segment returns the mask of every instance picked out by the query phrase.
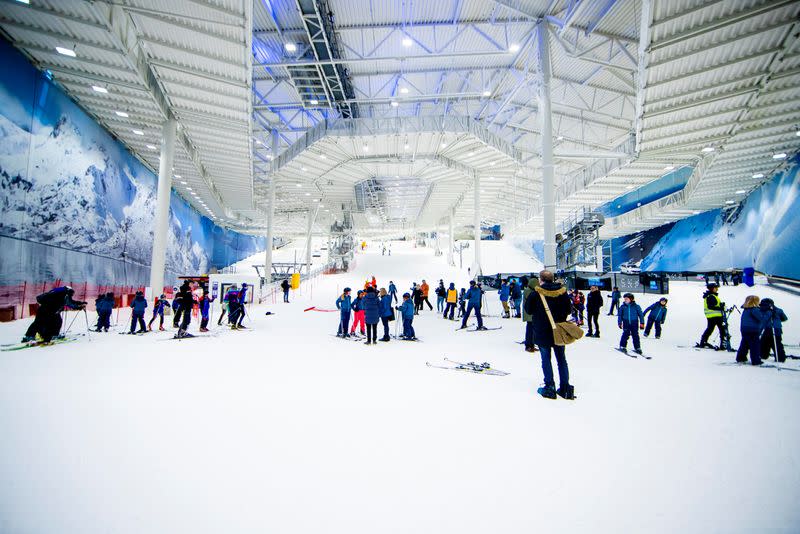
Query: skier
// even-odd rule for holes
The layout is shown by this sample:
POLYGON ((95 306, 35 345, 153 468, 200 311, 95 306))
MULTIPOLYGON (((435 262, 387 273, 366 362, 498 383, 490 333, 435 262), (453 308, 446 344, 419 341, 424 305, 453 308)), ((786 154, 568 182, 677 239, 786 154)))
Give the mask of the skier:
POLYGON ((446 292, 446 306, 444 309, 443 316, 445 319, 454 320, 454 313, 456 308, 456 304, 458 299, 458 293, 453 282, 449 283, 449 288, 446 292))
POLYGON ((290 285, 289 280, 285 279, 281 282, 280 287, 282 288, 283 294, 283 302, 285 303, 289 303, 289 295, 290 285))
POLYGON ((348 329, 351 311, 352 310, 351 295, 350 296, 351 288, 345 287, 341 296, 338 297, 336 301, 336 306, 339 311, 340 309, 340 321, 337 333, 337 336, 340 336, 344 338, 349 338, 348 329))
POLYGON ((364 312, 364 319, 366 324, 367 336, 367 340, 365 344, 377 344, 377 325, 380 319, 380 305, 377 293, 374 287, 370 286, 366 291, 362 301, 362 305, 364 312))
MULTIPOLYGON (((527 312, 524 304, 522 307, 522 318, 525 323, 525 341, 524 343, 525 351, 530 352, 536 352, 534 329, 533 318, 531 314, 527 312)), ((529 279, 523 276, 522 281, 525 285, 523 293, 523 302, 527 302, 528 298, 538 285, 538 281, 534 276, 529 279)))
POLYGON ((747 363, 747 355, 749 351, 752 366, 763 364, 760 355, 760 335, 768 325, 768 318, 765 318, 759 307, 760 302, 759 297, 753 295, 747 296, 742 308, 740 327, 742 338, 736 356, 736 363, 747 363))
POLYGON ((429 306, 429 310, 433 311, 433 307, 428 298, 429 294, 429 286, 423 278, 420 288, 421 295, 420 310, 422 310, 425 303, 429 306))
POLYGON ((585 297, 583 293, 576 289, 573 292, 573 316, 576 323, 580 326, 583 326, 584 318, 583 314, 585 305, 585 297))
POLYGON ((619 308, 618 317, 618 326, 623 332, 620 342, 619 350, 623 352, 627 353, 627 344, 629 336, 633 339, 634 352, 638 354, 642 354, 639 333, 639 329, 644 329, 644 316, 640 306, 635 301, 634 295, 630 293, 626 293, 623 298, 624 302, 619 308))
POLYGON ((227 302, 228 318, 228 323, 230 326, 231 330, 238 330, 242 312, 242 308, 240 296, 241 292, 236 284, 232 284, 225 296, 223 300, 227 302))
POLYGON ((724 325, 724 315, 725 306, 718 296, 718 285, 710 282, 707 286, 707 291, 703 294, 704 312, 707 322, 707 327, 701 336, 701 340, 696 346, 700 348, 716 348, 707 342, 714 328, 717 328, 720 336, 720 344, 717 350, 723 350, 726 333, 724 325))
POLYGON ((163 326, 164 320, 164 308, 167 304, 166 295, 162 293, 158 299, 154 302, 153 313, 152 317, 148 324, 148 331, 152 331, 152 325, 158 315, 160 318, 159 331, 165 330, 163 326))
POLYGON ((761 355, 762 359, 768 359, 771 351, 775 349, 777 358, 779 362, 784 362, 786 358, 785 350, 782 341, 782 322, 788 321, 788 318, 782 309, 775 306, 773 300, 769 298, 764 298, 760 303, 759 307, 765 319, 765 329, 761 339, 761 355))
POLYGON ((447 290, 446 290, 444 285, 443 280, 440 279, 439 284, 435 291, 437 298, 437 312, 441 312, 444 310, 447 290))
POLYGON ((465 288, 461 288, 459 293, 458 300, 458 304, 459 308, 457 317, 460 318, 465 315, 465 305, 466 299, 465 297, 466 293, 465 288))
POLYGON ((403 333, 400 339, 415 341, 416 339, 412 323, 415 314, 413 305, 409 293, 403 293, 403 304, 395 309, 400 310, 403 323, 403 333))
POLYGON ((590 287, 590 291, 587 300, 586 308, 587 312, 588 332, 587 337, 600 337, 598 318, 603 305, 603 297, 598 287, 594 285, 590 287))
POLYGON ((130 304, 130 308, 132 308, 131 323, 129 334, 142 333, 146 333, 147 331, 144 320, 145 311, 148 306, 146 299, 145 299, 142 291, 137 291, 133 300, 130 304), (137 320, 139 325, 139 330, 136 331, 137 320))
POLYGON ((466 291, 464 298, 467 302, 467 307, 463 316, 461 328, 462 329, 466 328, 471 311, 474 309, 478 325, 476 330, 487 330, 483 325, 481 314, 481 309, 483 290, 479 288, 474 280, 469 281, 470 289, 466 291))
POLYGON ((510 298, 511 304, 515 312, 514 318, 521 318, 520 309, 522 295, 522 291, 520 287, 520 281, 515 279, 509 285, 510 298))
POLYGON ((503 279, 500 286, 499 291, 498 289, 499 299, 503 308, 503 318, 509 318, 510 316, 508 301, 510 293, 510 289, 507 283, 507 280, 503 279))
POLYGON ((239 293, 239 311, 238 328, 247 328, 242 323, 246 314, 245 306, 248 287, 247 283, 243 281, 241 290, 239 293))
POLYGON ((607 315, 611 316, 614 314, 615 308, 618 312, 619 306, 619 302, 621 293, 618 287, 614 285, 612 292, 609 296, 611 299, 611 303, 609 311, 607 315))
POLYGON ((364 291, 360 290, 356 294, 356 299, 352 302, 351 306, 354 316, 353 323, 351 329, 350 334, 355 334, 356 329, 360 324, 360 332, 363 337, 365 334, 365 328, 363 304, 364 291))
POLYGON ((191 314, 194 303, 194 300, 189 282, 185 280, 179 291, 177 299, 179 303, 179 308, 178 313, 183 315, 176 337, 187 337, 188 335, 187 329, 191 320, 191 314))
POLYGON ((174 296, 171 305, 173 312, 173 327, 178 328, 180 323, 181 313, 181 309, 179 293, 179 289, 176 287, 173 288, 174 293, 173 294, 174 296))
POLYGON ((95 300, 96 311, 98 315, 98 319, 96 327, 96 331, 99 332, 103 331, 107 332, 110 327, 110 317, 114 308, 115 304, 113 293, 109 292, 101 295, 95 300))
MULTIPOLYGON (((222 294, 221 309, 221 313, 218 319, 218 326, 221 326, 222 319, 229 313, 228 307, 227 290, 223 296, 222 294)), ((234 284, 232 287, 236 286, 234 284)), ((238 296, 238 290, 237 293, 238 296)))
POLYGON ((381 321, 383 325, 384 334, 380 341, 386 342, 390 341, 389 328, 389 322, 394 320, 394 312, 392 308, 392 298, 390 294, 388 294, 385 288, 381 288, 379 293, 380 297, 379 308, 381 321))
POLYGON ((64 308, 76 310, 85 310, 86 302, 73 300, 74 290, 69 286, 62 286, 41 294, 36 297, 39 306, 36 312, 35 319, 28 328, 22 340, 23 343, 35 340, 38 333, 44 343, 49 343, 53 338, 58 336, 62 325, 60 313, 64 308))
POLYGON ((644 317, 649 314, 643 336, 648 337, 653 326, 655 325, 655 338, 659 339, 661 335, 662 327, 665 321, 667 313, 667 299, 662 297, 660 300, 647 307, 644 311, 644 317))
POLYGON ((390 281, 388 291, 389 295, 393 298, 394 302, 398 302, 397 293, 397 289, 393 281, 390 281))
POLYGON ((569 316, 571 305, 565 289, 561 283, 556 282, 554 274, 548 270, 542 270, 539 274, 539 285, 533 285, 524 305, 525 312, 531 316, 535 339, 540 352, 545 385, 536 391, 544 398, 555 399, 559 396, 566 399, 574 399, 574 388, 569 383, 569 370, 564 346, 556 345, 553 334, 553 329, 548 312, 554 322, 564 322, 569 316), (555 382, 552 365, 552 354, 556 358, 559 376, 559 388, 555 390, 555 382))
POLYGON ((201 332, 208 332, 209 312, 210 304, 215 299, 209 295, 205 287, 202 287, 203 292, 199 302, 201 314, 201 324, 199 330, 201 332))
POLYGON ((388 256, 391 256, 391 243, 388 248, 388 256))
POLYGON ((422 308, 422 293, 420 287, 414 282, 411 289, 411 294, 412 302, 414 306, 415 315, 418 315, 419 310, 422 308))

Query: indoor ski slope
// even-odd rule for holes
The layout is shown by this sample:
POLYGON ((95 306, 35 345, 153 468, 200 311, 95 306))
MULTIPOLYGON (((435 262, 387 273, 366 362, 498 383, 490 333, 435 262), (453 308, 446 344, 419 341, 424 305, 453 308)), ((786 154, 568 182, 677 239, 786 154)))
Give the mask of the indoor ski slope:
MULTIPOLYGON (((614 351, 620 333, 610 317, 601 315, 602 339, 584 339, 566 351, 578 401, 544 400, 535 393, 542 379, 539 357, 522 351, 523 324, 491 316, 486 325, 503 325, 500 331, 469 333, 427 311, 413 321, 421 343, 394 341, 373 346, 334 338, 338 314, 303 310, 311 305, 330 310, 343 286, 358 287, 374 273, 381 287, 394 280, 401 292, 424 277, 433 288, 440 278, 466 287, 467 277, 425 249, 394 242, 390 258, 377 249, 358 254, 355 273, 318 278, 293 295, 291 303, 252 308, 244 333, 214 327, 211 337, 176 341, 169 332, 135 336, 96 333, 70 344, 0 354, 0 532, 141 533, 145 532, 400 533, 663 532, 796 532, 800 527, 799 369, 795 359, 780 369, 730 365, 734 354, 676 348, 696 341, 704 325, 700 283, 674 283, 663 339, 642 341, 650 360, 632 359, 614 351), (487 361, 511 374, 503 378, 427 368, 425 362, 441 362, 445 356, 462 361, 487 361)), ((800 300, 768 288, 722 287, 722 300, 740 305, 747 293, 773 297, 791 319, 785 327, 787 343, 797 344, 800 300)), ((29 321, 0 325, 0 342, 16 342, 29 321)), ((489 314, 500 310, 496 294, 489 294, 489 314)), ((502 256, 502 244, 494 244, 493 260, 502 256)), ((656 297, 641 297, 643 308, 656 297)))

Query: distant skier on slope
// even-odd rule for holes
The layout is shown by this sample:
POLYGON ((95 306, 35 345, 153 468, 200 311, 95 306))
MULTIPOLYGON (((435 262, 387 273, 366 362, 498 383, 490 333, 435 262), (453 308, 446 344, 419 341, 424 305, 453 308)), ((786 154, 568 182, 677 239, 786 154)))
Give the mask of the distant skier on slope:
POLYGON ((470 313, 474 310, 478 325, 477 326, 477 330, 487 330, 483 325, 481 313, 481 307, 483 290, 479 288, 474 280, 469 281, 470 289, 466 291, 464 299, 467 301, 467 307, 462 320, 461 330, 462 329, 466 328, 470 313))

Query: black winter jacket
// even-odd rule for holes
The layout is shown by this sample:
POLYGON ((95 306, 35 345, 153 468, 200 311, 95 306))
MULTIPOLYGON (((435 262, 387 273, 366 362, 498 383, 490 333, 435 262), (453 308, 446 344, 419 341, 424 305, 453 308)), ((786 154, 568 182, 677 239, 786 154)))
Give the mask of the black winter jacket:
POLYGON ((564 287, 558 283, 544 283, 537 287, 528 296, 525 303, 525 312, 532 316, 532 324, 534 331, 534 337, 538 346, 554 346, 553 330, 546 313, 540 295, 544 295, 555 323, 566 321, 571 311, 571 303, 564 287))
POLYGON ((603 305, 603 300, 600 290, 596 291, 590 291, 587 298, 587 312, 599 311, 603 305))

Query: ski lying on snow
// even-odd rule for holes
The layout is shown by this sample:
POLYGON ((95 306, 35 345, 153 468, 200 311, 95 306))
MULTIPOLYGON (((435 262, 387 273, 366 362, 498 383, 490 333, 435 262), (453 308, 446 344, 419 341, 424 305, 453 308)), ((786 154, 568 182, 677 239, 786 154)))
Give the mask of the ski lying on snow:
POLYGON ((456 331, 464 330, 469 332, 484 331, 490 331, 502 329, 502 325, 498 327, 485 327, 481 329, 477 328, 457 328, 456 331))
POLYGON ((39 341, 19 342, 19 343, 3 345, 0 350, 5 351, 13 351, 36 347, 44 347, 76 341, 78 337, 70 337, 66 338, 55 338, 49 342, 39 341))
POLYGON ((634 354, 629 353, 625 350, 620 348, 616 348, 614 349, 628 356, 634 358, 638 358, 636 357, 640 356, 646 359, 652 359, 652 357, 644 355, 645 354, 640 354, 632 353, 634 354))
POLYGON ((481 374, 497 376, 505 376, 511 373, 492 368, 489 363, 478 364, 474 362, 464 363, 451 360, 445 357, 445 361, 455 365, 438 365, 426 362, 427 367, 466 372, 470 372, 476 374, 481 374))
POLYGON ((786 366, 785 363, 778 365, 774 363, 769 363, 765 361, 760 365, 753 366, 749 361, 745 362, 721 362, 716 365, 723 366, 738 366, 751 368, 753 367, 757 367, 774 369, 798 372, 800 369, 786 366))

